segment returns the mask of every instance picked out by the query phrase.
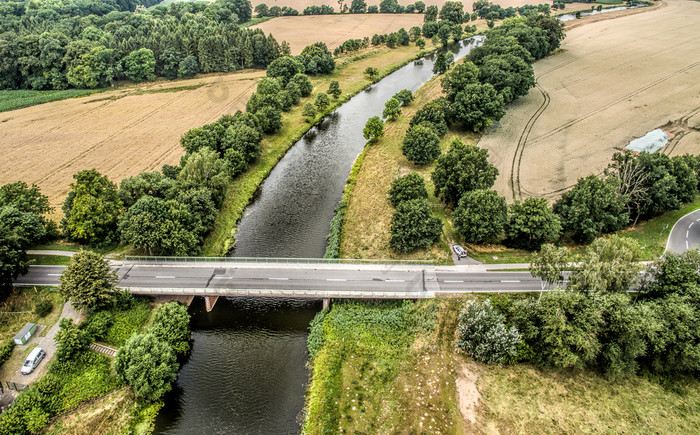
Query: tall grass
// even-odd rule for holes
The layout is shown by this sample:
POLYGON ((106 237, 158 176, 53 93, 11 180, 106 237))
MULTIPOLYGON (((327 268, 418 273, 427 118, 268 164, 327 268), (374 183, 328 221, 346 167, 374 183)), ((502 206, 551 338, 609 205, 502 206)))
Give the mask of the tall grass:
POLYGON ((106 89, 85 90, 87 89, 70 89, 68 90, 49 90, 45 91, 25 90, 0 90, 0 112, 8 111, 54 101, 85 96, 105 91, 106 89))

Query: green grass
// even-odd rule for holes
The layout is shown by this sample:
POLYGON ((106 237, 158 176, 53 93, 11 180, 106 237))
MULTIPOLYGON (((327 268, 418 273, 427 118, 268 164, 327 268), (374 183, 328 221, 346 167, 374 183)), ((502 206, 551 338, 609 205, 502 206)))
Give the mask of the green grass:
POLYGON ((71 257, 67 256, 49 255, 36 255, 30 254, 27 256, 31 265, 68 265, 71 257))
POLYGON ((621 0, 597 0, 593 3, 607 5, 619 5, 623 4, 623 1, 621 0))
POLYGON ((70 89, 68 90, 49 90, 45 91, 23 90, 0 90, 0 112, 8 111, 54 101, 85 96, 105 91, 106 89, 87 90, 83 89, 70 89))
POLYGON ((62 310, 63 302, 61 295, 57 292, 55 288, 47 287, 24 287, 20 288, 15 288, 12 293, 0 306, 0 342, 13 337, 28 322, 46 325, 48 329, 56 322, 62 310), (42 318, 33 313, 33 311, 37 303, 44 300, 50 300, 53 305, 53 310, 46 317, 42 318))
MULTIPOLYGON (((235 237, 237 223, 241 218, 245 209, 255 196, 257 190, 278 162, 286 153, 312 126, 352 97, 372 84, 362 73, 365 63, 342 58, 337 60, 337 68, 331 75, 313 77, 314 90, 311 95, 303 100, 283 116, 283 126, 277 134, 265 137, 261 144, 261 154, 248 170, 233 180, 227 188, 222 206, 217 216, 213 229, 205 239, 201 253, 206 256, 223 256, 233 248, 232 242, 235 237), (306 122, 301 113, 303 105, 312 100, 317 92, 325 92, 331 80, 339 80, 343 95, 337 100, 331 100, 331 105, 320 114, 311 122, 306 122)), ((417 58, 429 53, 429 51, 416 52, 416 48, 411 46, 394 49, 382 49, 367 57, 374 60, 380 59, 383 54, 390 56, 403 55, 399 61, 383 66, 375 82, 417 58)))
POLYGON ((628 237, 637 241, 640 245, 644 247, 642 258, 644 260, 656 260, 663 254, 671 229, 678 220, 687 214, 696 210, 700 209, 700 196, 694 201, 687 204, 678 210, 667 212, 657 217, 639 223, 634 227, 621 231, 619 234, 624 237, 628 237))

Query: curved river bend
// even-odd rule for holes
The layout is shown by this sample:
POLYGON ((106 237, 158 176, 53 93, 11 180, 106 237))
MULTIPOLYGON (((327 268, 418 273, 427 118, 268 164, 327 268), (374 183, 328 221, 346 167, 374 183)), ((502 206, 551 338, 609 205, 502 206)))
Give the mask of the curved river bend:
MULTIPOLYGON (((166 397, 165 404, 156 421, 156 434, 290 434, 299 432, 305 392, 308 379, 306 342, 309 322, 320 308, 319 301, 252 299, 219 299, 212 313, 205 312, 202 300, 195 299, 191 307, 193 338, 192 353, 181 369, 173 392, 166 397)), ((259 198, 247 209, 240 224, 234 256, 320 258, 324 254, 329 226, 352 165, 366 143, 361 131, 369 117, 380 115, 387 100, 401 89, 417 90, 432 77, 433 58, 426 58, 401 68, 351 99, 298 141, 281 160, 261 187, 259 198)), ((451 49, 457 59, 463 57, 481 40, 472 39, 451 49)))

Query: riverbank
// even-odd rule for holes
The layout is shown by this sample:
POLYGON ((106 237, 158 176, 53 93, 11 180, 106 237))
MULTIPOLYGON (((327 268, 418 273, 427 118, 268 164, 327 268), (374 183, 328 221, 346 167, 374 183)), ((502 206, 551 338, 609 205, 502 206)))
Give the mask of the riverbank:
POLYGON ((694 380, 672 381, 633 376, 613 383, 590 370, 553 370, 526 364, 491 366, 480 364, 456 352, 454 342, 457 314, 468 298, 458 297, 415 302, 393 303, 339 303, 332 306, 320 322, 312 322, 311 347, 317 349, 312 364, 312 381, 307 400, 308 409, 304 429, 306 433, 479 433, 483 432, 518 433, 606 432, 613 428, 618 432, 692 433, 698 430, 700 419, 692 410, 700 406, 700 384, 694 380))
POLYGON ((426 49, 421 51, 413 45, 399 47, 392 49, 384 46, 363 51, 337 59, 336 71, 329 75, 312 77, 314 89, 311 95, 283 116, 283 124, 281 130, 273 136, 266 136, 261 143, 261 154, 254 164, 230 184, 227 189, 224 202, 219 212, 213 229, 205 239, 202 250, 203 255, 214 256, 225 255, 232 249, 236 231, 236 226, 247 206, 254 200, 259 187, 282 157, 308 130, 354 96, 374 83, 412 61, 431 52, 436 48, 431 41, 427 41, 426 49), (316 93, 325 92, 332 80, 338 81, 343 94, 336 100, 331 100, 331 105, 309 123, 301 113, 305 103, 312 101, 316 93), (372 82, 364 74, 364 70, 368 67, 376 68, 380 73, 372 82))

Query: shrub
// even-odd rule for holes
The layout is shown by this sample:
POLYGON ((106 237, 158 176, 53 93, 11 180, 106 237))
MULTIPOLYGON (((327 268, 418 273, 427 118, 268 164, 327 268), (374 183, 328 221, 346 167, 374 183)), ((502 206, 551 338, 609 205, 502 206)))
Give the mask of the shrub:
POLYGON ((323 340, 324 336, 323 329, 323 322, 328 312, 327 309, 319 312, 315 315, 309 326, 310 332, 307 341, 307 346, 309 353, 309 359, 313 360, 316 356, 323 345, 323 340))
POLYGON ((395 94, 393 97, 394 99, 398 100, 402 107, 408 105, 413 101, 414 97, 410 90, 406 89, 403 89, 395 94))
POLYGON ((58 361, 67 361, 74 358, 79 353, 88 348, 92 338, 84 331, 77 327, 70 318, 63 318, 59 324, 60 330, 56 333, 55 340, 58 345, 56 353, 58 361))
POLYGON ((99 311, 88 318, 80 327, 94 340, 103 340, 109 329, 114 322, 114 315, 108 311, 99 311))
POLYGON ((159 339, 153 334, 133 335, 118 351, 115 357, 114 366, 119 380, 132 386, 136 397, 152 401, 158 400, 166 393, 171 390, 171 383, 176 379, 178 367, 175 354, 169 344, 159 339))
POLYGON ((190 320, 190 316, 187 311, 187 307, 176 302, 172 302, 159 306, 156 310, 153 320, 147 332, 154 334, 158 338, 170 344, 176 353, 182 355, 187 354, 190 349, 190 343, 191 333, 189 325, 190 320))
POLYGON ((501 314, 487 300, 483 302, 469 301, 466 306, 460 313, 457 331, 457 347, 465 352, 478 361, 488 364, 501 364, 507 358, 514 358, 517 353, 516 349, 521 340, 520 335, 515 327, 505 328, 505 317, 501 314))
POLYGON ((383 136, 384 132, 384 123, 382 119, 378 116, 374 116, 369 119, 366 124, 363 130, 363 137, 371 143, 376 141, 379 137, 383 136))
POLYGON ((34 310, 34 314, 35 314, 41 318, 42 318, 48 315, 53 309, 53 304, 51 300, 42 300, 36 304, 34 310))
POLYGON ((395 179, 392 183, 389 193, 389 200, 393 207, 397 207, 401 202, 411 200, 428 198, 428 193, 423 179, 416 171, 395 179))
POLYGON ((1 348, 0 346, 0 367, 6 361, 10 358, 12 352, 15 346, 15 343, 13 339, 9 339, 1 348))

